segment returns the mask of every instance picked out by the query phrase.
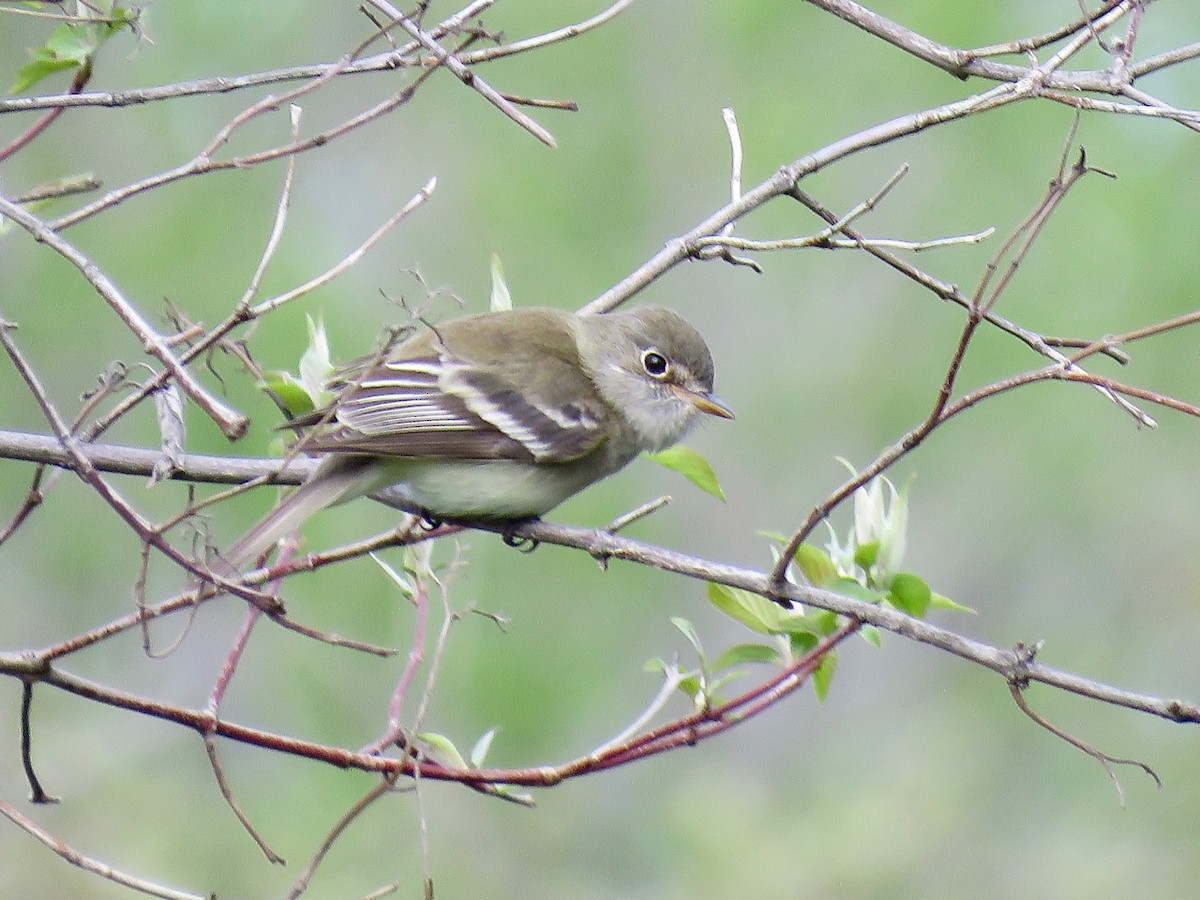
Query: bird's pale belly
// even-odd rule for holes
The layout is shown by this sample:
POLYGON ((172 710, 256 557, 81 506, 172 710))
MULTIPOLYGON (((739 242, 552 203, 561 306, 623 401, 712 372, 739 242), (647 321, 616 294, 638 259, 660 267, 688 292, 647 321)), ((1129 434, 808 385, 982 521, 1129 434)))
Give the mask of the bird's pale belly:
POLYGON ((406 458, 387 460, 369 493, 390 486, 404 505, 437 518, 464 518, 519 519, 542 515, 608 472, 597 472, 594 467, 570 463, 550 465, 510 460, 432 460, 406 458))

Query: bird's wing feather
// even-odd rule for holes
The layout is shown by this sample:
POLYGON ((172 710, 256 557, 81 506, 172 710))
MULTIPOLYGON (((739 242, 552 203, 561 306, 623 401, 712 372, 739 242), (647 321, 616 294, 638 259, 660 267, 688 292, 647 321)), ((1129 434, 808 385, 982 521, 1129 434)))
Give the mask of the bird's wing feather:
POLYGON ((346 386, 333 407, 322 417, 315 414, 293 424, 310 426, 327 417, 329 426, 312 432, 304 441, 304 450, 371 454, 404 457, 439 456, 464 459, 513 459, 542 462, 565 462, 584 455, 602 442, 607 408, 588 383, 578 383, 587 377, 568 361, 551 355, 538 360, 544 376, 539 382, 554 386, 549 396, 533 397, 513 376, 524 368, 512 359, 466 364, 441 347, 423 355, 388 359, 366 368, 346 386))

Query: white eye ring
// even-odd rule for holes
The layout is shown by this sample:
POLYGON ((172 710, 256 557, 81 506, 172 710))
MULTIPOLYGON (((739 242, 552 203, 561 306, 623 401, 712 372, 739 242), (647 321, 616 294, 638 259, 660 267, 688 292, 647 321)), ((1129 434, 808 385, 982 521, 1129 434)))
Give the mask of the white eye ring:
POLYGON ((660 379, 664 378, 667 374, 670 368, 669 363, 665 356, 656 349, 652 347, 644 351, 641 359, 644 371, 653 378, 660 379))

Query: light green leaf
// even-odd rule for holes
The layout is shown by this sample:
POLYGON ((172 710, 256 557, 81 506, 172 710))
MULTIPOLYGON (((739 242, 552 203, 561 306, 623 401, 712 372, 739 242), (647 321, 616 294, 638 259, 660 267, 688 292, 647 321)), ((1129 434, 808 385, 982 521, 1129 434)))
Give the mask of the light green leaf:
POLYGON ((406 577, 402 575, 375 553, 371 553, 370 557, 385 573, 400 591, 405 598, 410 600, 416 595, 416 588, 412 582, 406 577))
POLYGON ((887 598, 899 610, 917 618, 922 618, 929 606, 931 599, 931 591, 925 581, 915 574, 902 572, 895 575, 890 586, 887 598))
POLYGON ((879 629, 875 626, 865 622, 860 629, 860 634, 865 641, 877 649, 881 648, 882 638, 879 629))
POLYGON ((274 395, 292 417, 301 416, 314 410, 315 406, 307 390, 291 373, 283 371, 265 372, 263 378, 259 384, 260 388, 274 395))
POLYGON ((481 768, 490 749, 493 740, 498 730, 493 727, 484 733, 477 741, 470 752, 469 759, 472 768, 481 768))
POLYGON ((815 648, 821 639, 833 633, 839 625, 839 616, 835 613, 824 610, 818 610, 806 615, 794 615, 787 620, 784 627, 790 638, 793 652, 801 655, 815 648))
POLYGON ((794 656, 799 657, 809 652, 818 645, 820 638, 811 632, 794 631, 789 633, 788 636, 791 649, 794 656))
POLYGON ((789 542, 790 538, 779 532, 767 530, 760 530, 755 532, 759 536, 766 538, 782 545, 785 545, 789 542))
POLYGON ((782 665, 783 659, 778 648, 773 646, 762 644, 739 644, 723 652, 713 665, 713 671, 720 671, 740 664, 763 664, 782 665))
POLYGON ((424 732, 416 735, 416 739, 423 743, 436 753, 440 757, 446 760, 450 766, 462 769, 469 768, 461 754, 449 738, 441 734, 429 732, 424 732))
POLYGON ((807 634, 817 638, 823 637, 827 632, 823 629, 823 624, 816 615, 800 614, 792 613, 782 624, 781 632, 788 634, 807 634))
POLYGON ((780 606, 755 594, 742 590, 710 582, 707 591, 708 600, 720 610, 757 633, 765 635, 779 633, 786 614, 780 606))
POLYGON ((707 693, 708 706, 720 704, 724 702, 724 698, 720 696, 720 691, 729 684, 741 678, 745 677, 748 673, 743 670, 727 673, 710 684, 707 693))
POLYGON ((877 604, 886 598, 884 594, 873 590, 848 577, 838 577, 823 588, 841 596, 867 603, 877 604))
POLYGON ((695 451, 680 444, 659 452, 642 454, 647 458, 681 474, 702 490, 724 502, 726 497, 711 466, 705 458, 695 451))
POLYGON ((818 700, 823 703, 827 695, 836 669, 837 661, 836 655, 832 652, 825 655, 813 673, 813 679, 814 689, 818 700))
MULTIPOLYGON (((748 677, 751 673, 744 669, 736 669, 728 672, 713 682, 710 686, 708 692, 708 706, 722 705, 726 700, 720 693, 724 688, 738 680, 748 677)), ((722 715, 730 720, 738 720, 744 715, 740 712, 727 712, 722 715)))
POLYGON ((879 553, 880 545, 878 541, 869 541, 859 545, 855 551, 854 558, 854 563, 865 571, 869 569, 875 563, 879 553))
POLYGON ((837 613, 827 610, 816 610, 811 615, 819 630, 822 636, 827 636, 836 631, 839 625, 839 617, 837 613))
POLYGON ((944 609, 972 614, 977 614, 977 611, 970 607, 962 605, 948 598, 936 593, 931 593, 929 608, 944 609))
POLYGON ((306 315, 309 343, 299 361, 299 382, 309 395, 313 407, 323 406, 332 400, 333 396, 326 388, 326 384, 334 369, 330 355, 328 340, 323 320, 319 317, 314 321, 311 315, 306 315))
POLYGON ((78 63, 72 60, 59 60, 44 54, 44 51, 34 51, 34 59, 19 69, 9 93, 16 94, 24 92, 46 77, 56 72, 78 67, 78 63))
POLYGON ((125 24, 133 20, 130 13, 120 8, 114 8, 112 25, 63 24, 54 30, 44 46, 30 51, 31 61, 19 70, 11 90, 13 94, 24 92, 50 74, 64 70, 90 66, 92 57, 103 43, 125 24))
POLYGON ((807 544, 802 544, 797 550, 795 556, 796 562, 807 581, 814 586, 823 587, 829 584, 839 576, 836 566, 828 555, 820 549, 807 544))
POLYGON ((42 51, 59 60, 68 60, 78 64, 83 62, 98 46, 95 36, 86 25, 72 24, 62 24, 51 35, 42 51))
POLYGON ((656 657, 648 660, 643 666, 643 671, 653 674, 660 674, 664 675, 673 669, 666 661, 661 658, 656 657))
POLYGON ((680 631, 693 647, 702 663, 705 661, 706 657, 698 634, 690 621, 681 617, 671 617, 669 621, 680 631))
POLYGON ((697 706, 703 706, 704 698, 703 686, 698 678, 694 676, 689 676, 678 681, 677 688, 683 693, 697 706))
POLYGON ((491 257, 491 286, 490 307, 491 311, 507 311, 513 309, 512 297, 505 280, 503 265, 499 255, 494 252, 491 257))

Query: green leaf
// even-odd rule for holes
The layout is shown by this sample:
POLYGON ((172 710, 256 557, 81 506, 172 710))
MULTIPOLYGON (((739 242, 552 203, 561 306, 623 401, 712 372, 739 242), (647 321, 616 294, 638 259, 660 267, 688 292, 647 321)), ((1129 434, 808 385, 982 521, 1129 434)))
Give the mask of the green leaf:
POLYGON ((870 541, 858 546, 854 555, 854 562, 865 571, 870 569, 875 563, 878 556, 880 546, 878 541, 870 541))
POLYGON ((485 760, 497 731, 494 727, 484 733, 477 741, 470 752, 469 759, 471 767, 476 769, 481 768, 485 760))
POLYGON ((794 655, 803 655, 816 647, 821 639, 833 633, 839 625, 839 615, 830 611, 818 610, 806 615, 794 615, 787 620, 785 627, 790 639, 794 655))
POLYGON ((30 51, 31 61, 19 70, 11 90, 14 94, 24 92, 47 76, 59 71, 90 66, 93 58, 99 47, 124 26, 136 21, 136 13, 114 5, 110 14, 113 24, 63 24, 54 30, 44 46, 30 51))
POLYGON ((877 649, 881 648, 882 638, 879 629, 875 626, 865 622, 860 629, 860 633, 863 639, 869 644, 877 649))
POLYGON ((929 604, 930 608, 944 609, 972 614, 977 614, 977 611, 972 608, 959 604, 948 598, 936 593, 932 593, 929 604))
POLYGON ((305 314, 309 340, 308 345, 301 356, 298 367, 299 383, 309 396, 312 408, 332 401, 334 395, 326 389, 326 384, 335 369, 331 361, 327 335, 322 318, 314 320, 311 315, 305 314))
POLYGON ((292 417, 303 415, 314 410, 315 406, 310 395, 304 387, 291 373, 282 371, 265 372, 263 379, 259 384, 262 389, 274 395, 292 417))
POLYGON ((690 676, 679 680, 677 685, 678 689, 683 693, 697 706, 702 706, 704 701, 704 693, 702 684, 698 678, 694 676, 690 676))
POLYGON ((703 662, 706 657, 698 634, 690 621, 681 617, 671 617, 670 621, 684 636, 691 644, 695 650, 699 659, 703 662))
POLYGON ((796 562, 807 581, 815 587, 824 587, 838 577, 837 567, 826 553, 820 549, 807 544, 802 544, 797 550, 795 556, 796 562))
POLYGON ((437 733, 426 732, 415 735, 417 739, 426 745, 438 755, 447 760, 450 766, 462 769, 469 768, 461 754, 451 740, 445 736, 437 733))
POLYGON ((79 24, 63 24, 56 29, 41 50, 60 60, 68 60, 80 65, 99 47, 98 37, 103 38, 87 26, 79 24))
POLYGON ((877 604, 886 598, 884 594, 867 587, 852 578, 844 577, 839 577, 823 588, 841 596, 867 603, 877 604))
POLYGON ((823 702, 827 695, 836 669, 837 659, 836 655, 832 652, 825 655, 818 666, 814 671, 812 676, 814 688, 818 701, 823 702))
POLYGON ((760 634, 766 635, 778 633, 782 630, 783 621, 787 615, 780 606, 755 594, 742 590, 710 582, 708 586, 707 594, 709 602, 726 614, 760 634))
POLYGON ((674 668, 661 658, 656 657, 648 660, 643 666, 643 671, 653 674, 660 674, 665 675, 674 668))
POLYGON ((379 556, 375 553, 369 553, 371 559, 384 571, 406 599, 410 600, 416 595, 416 587, 409 579, 399 573, 379 556))
POLYGON ((57 72, 78 67, 78 63, 72 60, 59 60, 47 55, 43 55, 45 51, 34 51, 34 59, 19 69, 9 93, 16 94, 24 92, 48 76, 57 72))
POLYGON ((818 645, 820 638, 811 632, 807 632, 795 631, 788 634, 789 641, 793 655, 797 657, 802 656, 812 650, 818 645))
POLYGON ((54 30, 44 46, 30 51, 31 61, 20 69, 11 91, 15 94, 26 90, 47 76, 59 71, 78 68, 85 64, 98 45, 87 26, 64 24, 54 30))
POLYGON ((724 702, 724 698, 720 695, 720 691, 729 684, 741 678, 744 678, 748 673, 743 670, 729 672, 712 682, 709 686, 707 693, 708 706, 716 705, 724 702))
POLYGON ((929 606, 931 599, 931 591, 925 581, 918 576, 910 573, 897 573, 893 579, 888 593, 887 598, 897 609, 917 618, 922 618, 929 606))
POLYGON ((649 459, 682 475, 702 490, 724 502, 726 497, 712 468, 705 458, 695 451, 680 444, 659 452, 643 454, 649 459))
POLYGON ((513 309, 512 297, 505 280, 503 265, 499 255, 494 252, 491 257, 491 286, 490 307, 491 311, 507 311, 513 309))
POLYGON ((730 648, 720 655, 713 665, 713 671, 720 671, 740 664, 768 664, 779 665, 783 664, 783 659, 777 647, 763 644, 740 644, 730 648))
POLYGON ((819 639, 827 633, 822 622, 816 614, 801 614, 793 613, 782 621, 780 631, 787 634, 807 634, 819 639))
POLYGON ((836 631, 839 625, 839 617, 837 613, 827 610, 818 610, 810 615, 822 636, 827 636, 836 631))

